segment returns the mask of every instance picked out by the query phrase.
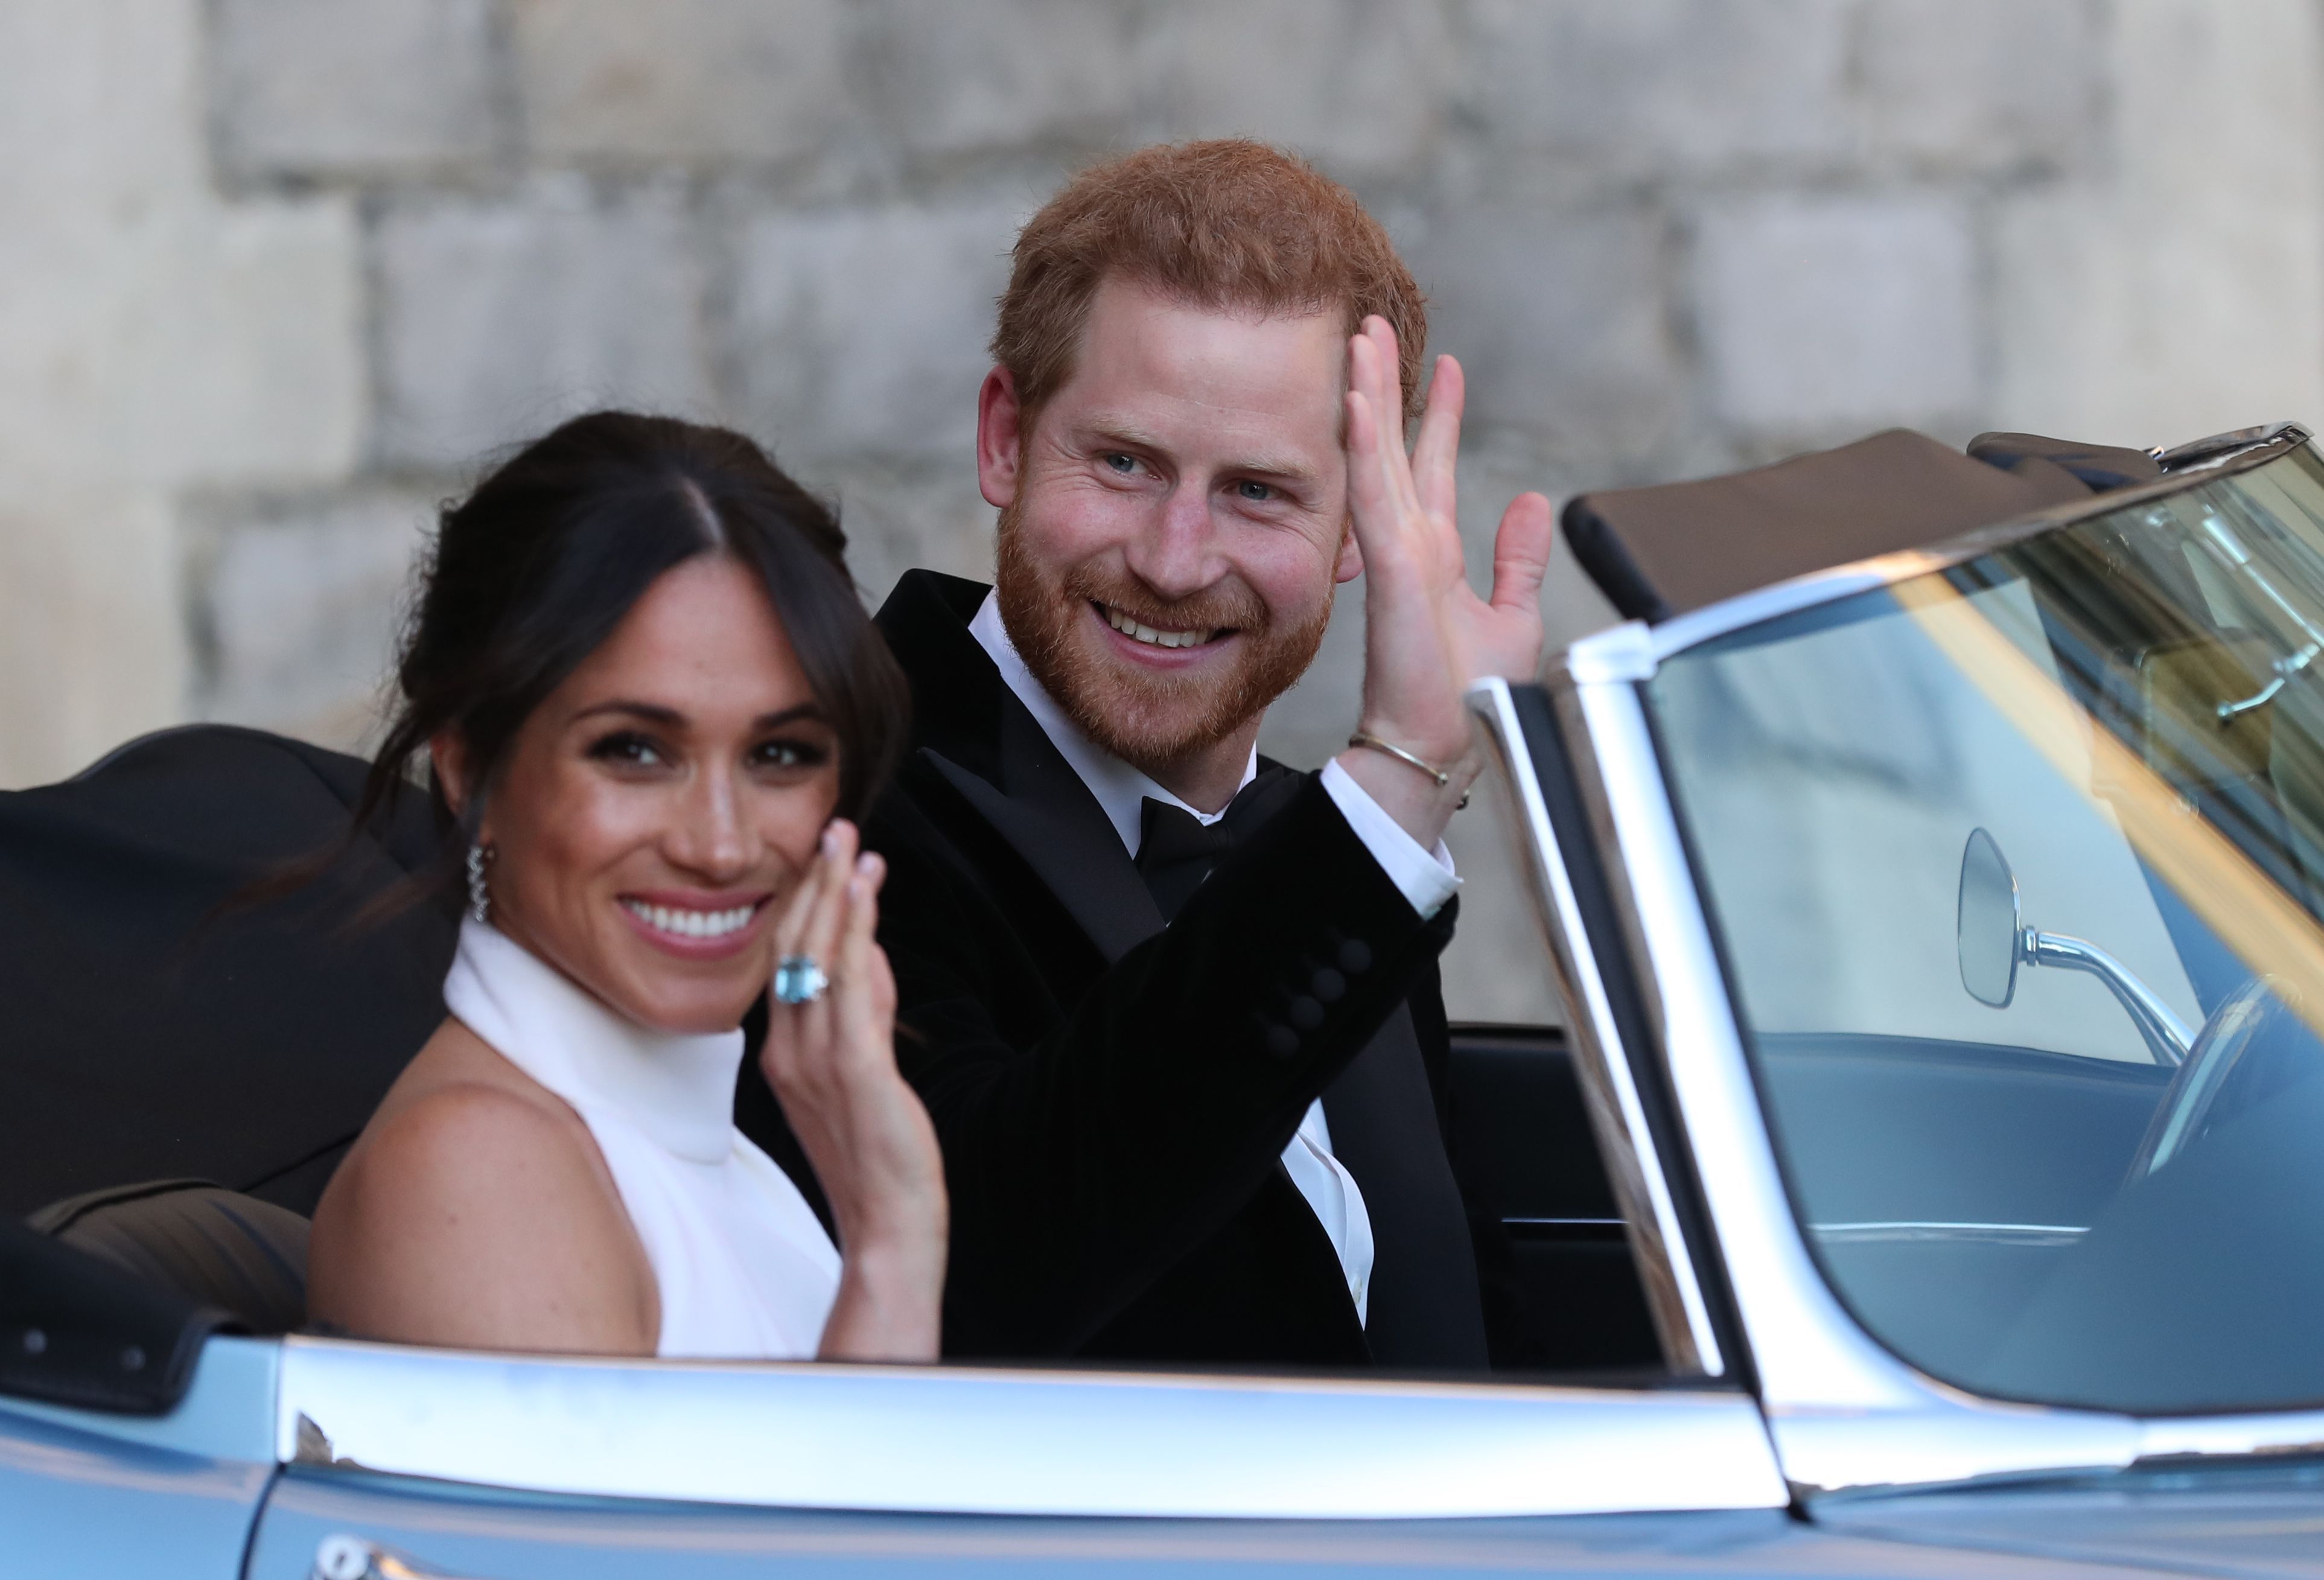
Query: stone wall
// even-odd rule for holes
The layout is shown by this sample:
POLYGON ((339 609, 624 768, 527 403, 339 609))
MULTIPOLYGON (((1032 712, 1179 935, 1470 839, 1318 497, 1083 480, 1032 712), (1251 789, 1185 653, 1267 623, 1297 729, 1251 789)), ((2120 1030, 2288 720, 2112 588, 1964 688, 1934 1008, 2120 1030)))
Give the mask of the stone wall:
MULTIPOLYGON (((471 477, 481 456, 588 404, 635 402, 742 424, 843 506, 872 598, 912 563, 983 573, 991 530, 969 461, 973 395, 1013 226, 1077 163, 1148 140, 1244 131, 1295 146, 1355 187, 1391 226, 1433 297, 1435 345, 1467 359, 1472 389, 1464 512, 1480 571, 1494 513, 1510 493, 1697 475, 1904 422, 1955 439, 1997 426, 2148 444, 2282 416, 2324 419, 2324 52, 2315 0, 13 0, 0 10, 0 784, 61 775, 129 734, 188 716, 243 720, 351 744, 364 739, 411 558, 433 504, 471 477)), ((1315 674, 1277 710, 1268 744, 1296 762, 1328 753, 1351 716, 1360 633, 1347 607, 1315 674)), ((1534 976, 1480 958, 1455 968, 1458 1005, 1528 1012, 1534 976)), ((1558 634, 1587 630, 1603 608, 1563 567, 1545 602, 1558 634)), ((1511 900, 1487 883, 1471 895, 1480 922, 1508 916, 1511 900)), ((1496 855, 1469 830, 1461 855, 1489 876, 1496 855)))

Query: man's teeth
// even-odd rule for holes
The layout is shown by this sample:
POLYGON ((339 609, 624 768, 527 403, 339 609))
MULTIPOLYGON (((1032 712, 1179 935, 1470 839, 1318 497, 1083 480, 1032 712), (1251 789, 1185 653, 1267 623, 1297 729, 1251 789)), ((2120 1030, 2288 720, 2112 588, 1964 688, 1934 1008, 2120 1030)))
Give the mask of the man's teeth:
POLYGON ((1184 631, 1165 631, 1145 625, 1110 605, 1101 605, 1109 623, 1115 630, 1139 642, 1168 648, 1190 647, 1206 642, 1217 634, 1217 628, 1184 631))
POLYGON ((713 938, 727 936, 745 926, 755 913, 756 906, 747 905, 710 911, 645 904, 637 901, 623 899, 622 904, 655 930, 681 938, 713 938))

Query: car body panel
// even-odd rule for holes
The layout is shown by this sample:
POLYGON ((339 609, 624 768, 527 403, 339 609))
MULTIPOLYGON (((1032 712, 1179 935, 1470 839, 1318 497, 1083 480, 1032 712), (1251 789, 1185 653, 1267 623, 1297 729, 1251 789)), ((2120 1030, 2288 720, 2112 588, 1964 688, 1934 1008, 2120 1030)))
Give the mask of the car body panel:
POLYGON ((1084 1575, 1204 1576, 1224 1580, 1304 1580, 1340 1574, 1373 1580, 1522 1574, 1657 1577, 1911 1576, 2017 1575, 2046 1580, 2154 1571, 2105 1563, 2000 1557, 1817 1529, 1776 1511, 1434 1521, 1250 1521, 1098 1520, 868 1514, 635 1506, 615 1513, 578 1501, 450 1489, 437 1492, 387 1478, 293 1470, 281 1484, 252 1556, 248 1580, 305 1580, 324 1541, 352 1536, 428 1575, 512 1580, 611 1580, 648 1573, 671 1580, 722 1580, 776 1573, 799 1579, 893 1580, 942 1575, 969 1580, 1084 1575))
POLYGON ((2140 1471, 2075 1483, 1821 1499, 1812 1506, 1816 1523, 1827 1529, 2029 1558, 2121 1563, 2215 1575, 2324 1576, 2324 1466, 2313 1461, 2289 1465, 2259 1464, 2140 1471))

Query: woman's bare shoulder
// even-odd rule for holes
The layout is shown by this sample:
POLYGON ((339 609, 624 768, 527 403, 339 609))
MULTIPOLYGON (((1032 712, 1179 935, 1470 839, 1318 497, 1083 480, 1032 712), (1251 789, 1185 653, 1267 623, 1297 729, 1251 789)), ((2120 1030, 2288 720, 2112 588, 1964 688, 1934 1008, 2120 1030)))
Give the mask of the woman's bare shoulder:
POLYGON ((356 1334, 415 1343, 606 1353, 650 1353, 659 1322, 651 1271, 586 1125, 569 1110, 451 1021, 418 1057, 359 1140, 318 1205, 310 1254, 309 1313, 356 1334))

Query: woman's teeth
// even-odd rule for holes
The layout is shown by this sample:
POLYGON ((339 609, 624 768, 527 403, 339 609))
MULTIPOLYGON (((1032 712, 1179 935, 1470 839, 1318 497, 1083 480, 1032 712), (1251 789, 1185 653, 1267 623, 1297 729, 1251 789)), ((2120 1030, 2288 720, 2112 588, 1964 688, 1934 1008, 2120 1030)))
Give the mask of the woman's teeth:
POLYGON ((1139 642, 1167 648, 1190 647, 1206 642, 1217 635, 1217 628, 1185 631, 1166 631, 1145 625, 1110 605, 1101 605, 1106 619, 1113 629, 1139 642))
POLYGON ((650 905, 624 898, 620 903, 655 930, 678 937, 695 938, 715 938, 731 934, 746 926, 758 909, 752 904, 709 911, 650 905))

